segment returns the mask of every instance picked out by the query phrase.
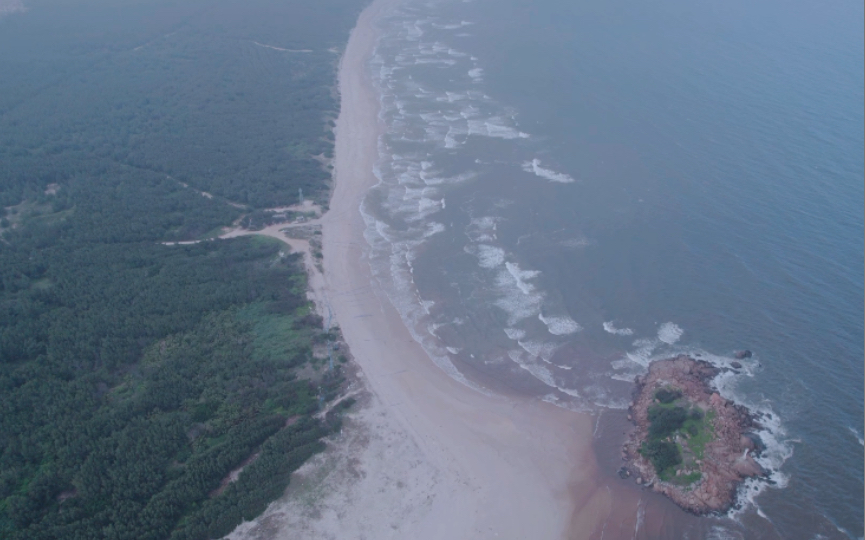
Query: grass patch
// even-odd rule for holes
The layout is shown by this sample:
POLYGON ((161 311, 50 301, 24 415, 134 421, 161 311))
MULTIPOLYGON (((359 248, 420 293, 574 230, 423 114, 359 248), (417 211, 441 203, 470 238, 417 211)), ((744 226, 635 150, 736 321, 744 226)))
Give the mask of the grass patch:
POLYGON ((716 412, 710 410, 708 413, 683 401, 681 391, 674 388, 663 388, 655 392, 656 403, 651 406, 647 412, 649 423, 647 440, 641 445, 640 453, 652 462, 660 480, 688 486, 700 478, 700 472, 696 471, 677 476, 677 472, 684 466, 689 470, 695 460, 703 460, 706 445, 714 439, 713 420, 716 412))
POLYGON ((715 411, 711 410, 699 419, 689 419, 684 426, 687 439, 687 446, 697 459, 703 460, 706 445, 714 439, 715 433, 714 434, 713 420, 715 416, 715 411))
POLYGON ((319 321, 313 317, 308 317, 310 308, 307 304, 298 308, 292 316, 279 313, 272 313, 269 307, 263 303, 255 303, 246 306, 238 311, 238 320, 252 325, 254 351, 252 357, 257 360, 272 359, 284 359, 292 366, 299 366, 311 358, 311 351, 309 346, 314 336, 321 333, 321 328, 314 325, 319 321))

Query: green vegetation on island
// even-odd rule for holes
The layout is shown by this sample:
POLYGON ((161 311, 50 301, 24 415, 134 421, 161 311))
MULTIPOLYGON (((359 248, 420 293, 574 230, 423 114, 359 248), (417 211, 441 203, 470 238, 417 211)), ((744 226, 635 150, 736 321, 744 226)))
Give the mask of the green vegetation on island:
POLYGON ((640 454, 650 460, 659 478, 682 485, 688 485, 700 479, 699 460, 702 460, 705 446, 711 439, 713 431, 712 422, 714 411, 705 412, 699 407, 692 405, 685 400, 681 391, 675 388, 660 388, 655 393, 656 403, 648 408, 648 436, 639 449, 640 454))
POLYGON ((73 5, 55 0, 32 0, 26 10, 0 19, 0 222, 0 537, 12 539, 204 539, 225 536, 243 519, 251 519, 285 491, 291 472, 324 447, 323 438, 339 427, 339 411, 322 418, 318 411, 341 391, 340 364, 332 370, 312 353, 316 346, 332 339, 306 298, 306 277, 299 257, 274 239, 249 237, 176 246, 163 243, 214 237, 217 230, 261 209, 296 202, 299 188, 309 197, 325 203, 330 173, 321 158, 332 154, 332 119, 336 116, 335 64, 363 2, 352 0, 281 2, 274 0, 167 1, 83 0, 73 5))

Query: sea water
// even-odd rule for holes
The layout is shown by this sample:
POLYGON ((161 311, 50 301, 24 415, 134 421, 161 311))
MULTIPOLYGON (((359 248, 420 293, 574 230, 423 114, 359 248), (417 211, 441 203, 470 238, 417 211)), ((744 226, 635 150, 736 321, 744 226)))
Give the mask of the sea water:
POLYGON ((633 379, 653 360, 685 352, 729 368, 738 349, 755 351, 738 372, 726 371, 714 381, 722 394, 763 414, 761 436, 767 447, 760 460, 771 476, 742 486, 737 509, 686 530, 688 535, 710 538, 857 538, 863 535, 863 10, 862 2, 705 1, 405 0, 382 24, 382 34, 370 66, 380 94, 385 132, 379 140, 378 183, 362 204, 372 269, 414 335, 444 371, 474 388, 525 392, 569 408, 597 413, 627 408, 633 379))

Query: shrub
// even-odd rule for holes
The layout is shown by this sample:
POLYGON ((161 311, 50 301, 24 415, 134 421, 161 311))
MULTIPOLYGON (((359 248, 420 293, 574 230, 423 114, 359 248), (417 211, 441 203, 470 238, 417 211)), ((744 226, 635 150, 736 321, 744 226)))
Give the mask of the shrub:
POLYGON ((641 453, 651 461, 658 475, 669 468, 674 467, 682 462, 681 455, 678 447, 675 443, 656 440, 650 440, 642 445, 641 449, 641 453))
POLYGON ((663 388, 656 391, 655 396, 660 403, 667 404, 671 403, 678 399, 682 397, 682 391, 675 389, 671 389, 663 388))
POLYGON ((648 418, 650 422, 649 431, 649 439, 662 439, 672 434, 682 426, 687 418, 687 412, 681 407, 667 408, 659 406, 653 406, 648 411, 648 418))

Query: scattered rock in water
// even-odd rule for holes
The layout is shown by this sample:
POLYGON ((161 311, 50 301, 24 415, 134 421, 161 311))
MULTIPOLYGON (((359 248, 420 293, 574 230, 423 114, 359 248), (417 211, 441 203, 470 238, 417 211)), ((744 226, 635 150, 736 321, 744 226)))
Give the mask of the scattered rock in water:
POLYGON ((752 351, 746 349, 746 350, 737 351, 734 355, 736 359, 740 360, 742 359, 751 358, 752 356, 752 351))
POLYGON ((731 367, 735 369, 740 369, 743 367, 741 363, 736 361, 732 361, 734 362, 731 362, 731 367))

